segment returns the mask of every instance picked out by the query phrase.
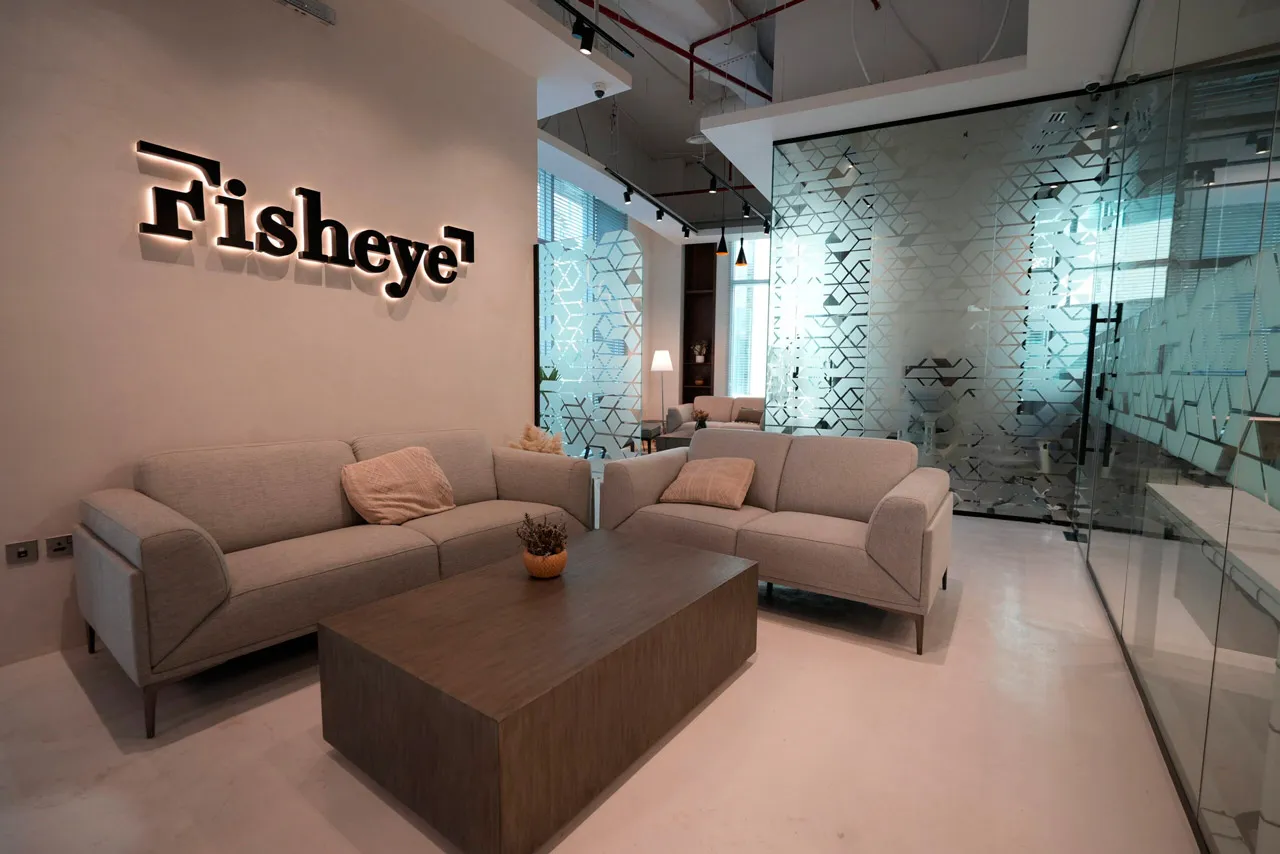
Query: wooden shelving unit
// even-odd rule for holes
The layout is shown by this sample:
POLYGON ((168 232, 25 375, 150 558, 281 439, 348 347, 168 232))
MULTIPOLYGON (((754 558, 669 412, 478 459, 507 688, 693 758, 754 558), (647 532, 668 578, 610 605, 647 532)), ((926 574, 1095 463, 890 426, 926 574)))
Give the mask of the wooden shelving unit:
POLYGON ((681 403, 691 403, 696 396, 714 394, 716 291, 716 257, 714 244, 693 244, 685 247, 682 342, 680 358, 682 362, 682 388, 680 397, 681 403), (691 349, 695 341, 707 341, 709 349, 704 362, 697 363, 691 349))

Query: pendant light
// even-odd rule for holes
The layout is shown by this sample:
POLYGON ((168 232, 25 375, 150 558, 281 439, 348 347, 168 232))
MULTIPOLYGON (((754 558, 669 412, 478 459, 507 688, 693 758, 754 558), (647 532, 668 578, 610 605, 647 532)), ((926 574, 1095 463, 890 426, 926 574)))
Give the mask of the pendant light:
POLYGON ((716 249, 716 255, 721 256, 727 256, 729 253, 727 246, 724 229, 722 226, 722 233, 716 249))
POLYGON ((744 250, 744 240, 740 239, 739 251, 735 262, 735 266, 740 267, 745 267, 749 265, 744 250))

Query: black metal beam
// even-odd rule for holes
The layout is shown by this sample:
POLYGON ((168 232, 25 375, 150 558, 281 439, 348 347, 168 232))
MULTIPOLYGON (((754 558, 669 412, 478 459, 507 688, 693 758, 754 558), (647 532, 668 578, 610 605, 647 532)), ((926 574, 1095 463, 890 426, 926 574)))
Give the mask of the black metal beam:
POLYGON ((697 233, 698 229, 668 206, 607 165, 604 171, 623 184, 631 192, 640 196, 658 209, 663 211, 665 216, 669 216, 693 233, 697 233))

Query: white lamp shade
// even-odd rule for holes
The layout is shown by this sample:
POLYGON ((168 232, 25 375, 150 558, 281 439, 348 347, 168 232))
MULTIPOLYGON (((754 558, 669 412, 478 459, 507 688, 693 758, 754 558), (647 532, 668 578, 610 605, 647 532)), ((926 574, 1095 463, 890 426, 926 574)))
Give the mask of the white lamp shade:
POLYGON ((669 372, 673 371, 673 366, 669 350, 657 350, 654 354, 651 367, 651 370, 655 372, 669 372))

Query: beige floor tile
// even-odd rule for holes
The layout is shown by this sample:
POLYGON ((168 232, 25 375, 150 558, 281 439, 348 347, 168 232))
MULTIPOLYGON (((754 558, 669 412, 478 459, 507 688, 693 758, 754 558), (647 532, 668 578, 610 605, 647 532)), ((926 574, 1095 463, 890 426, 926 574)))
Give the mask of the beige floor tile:
MULTIPOLYGON (((1064 541, 1061 528, 958 518, 950 583, 927 621, 926 656, 915 657, 911 621, 869 608, 780 589, 762 603, 758 656, 554 841, 556 852, 896 852, 1028 852, 1192 854, 1195 845, 1132 683, 1073 544, 1064 541)), ((321 739, 314 643, 303 640, 225 666, 161 693, 158 739, 143 740, 138 694, 107 655, 73 650, 0 668, 0 851, 33 854, 76 852, 359 852, 363 854, 451 851, 439 838, 337 757, 321 739)))

